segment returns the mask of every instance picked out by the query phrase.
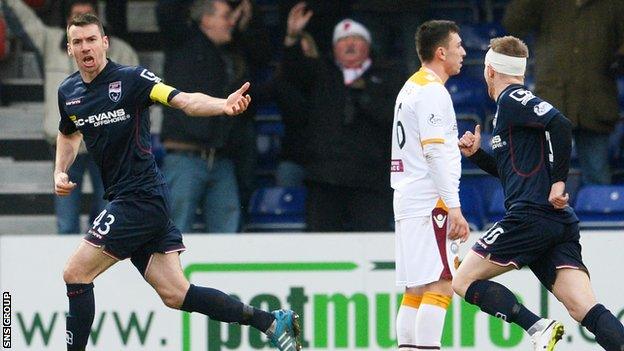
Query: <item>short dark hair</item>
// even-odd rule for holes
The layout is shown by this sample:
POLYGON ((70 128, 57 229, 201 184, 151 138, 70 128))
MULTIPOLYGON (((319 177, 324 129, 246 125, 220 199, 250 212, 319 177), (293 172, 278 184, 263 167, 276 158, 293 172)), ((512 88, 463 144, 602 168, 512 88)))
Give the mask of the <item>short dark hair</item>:
POLYGON ((72 25, 80 27, 93 24, 97 25, 102 36, 106 35, 105 34, 102 23, 96 15, 88 13, 84 14, 80 14, 73 17, 69 22, 67 26, 67 31, 72 25))
POLYGON ((458 33, 461 31, 455 22, 446 20, 431 20, 422 24, 418 29, 415 35, 417 52, 419 57, 422 62, 428 62, 432 61, 435 55, 435 51, 439 46, 448 46, 449 35, 452 33, 458 33))
POLYGON ((64 11, 65 15, 63 19, 65 21, 71 15, 72 9, 74 6, 79 5, 88 5, 92 6, 94 10, 94 14, 98 14, 98 6, 97 1, 93 0, 68 0, 64 5, 64 11))

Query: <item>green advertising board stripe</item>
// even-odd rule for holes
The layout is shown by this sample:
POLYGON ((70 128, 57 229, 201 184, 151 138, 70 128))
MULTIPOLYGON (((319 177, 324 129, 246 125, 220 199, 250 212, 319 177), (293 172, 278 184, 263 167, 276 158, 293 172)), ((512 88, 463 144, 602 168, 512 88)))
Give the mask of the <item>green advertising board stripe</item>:
POLYGON ((279 263, 198 263, 188 265, 185 270, 185 275, 188 279, 194 272, 244 272, 293 271, 348 271, 357 269, 357 264, 352 262, 281 262, 279 263))
MULTIPOLYGON (((358 265, 353 262, 284 262, 270 263, 261 262, 257 263, 196 263, 188 265, 184 271, 185 276, 190 280, 191 275, 198 272, 204 273, 215 272, 290 272, 313 271, 351 271, 357 269, 358 265)), ((182 341, 183 351, 191 351, 191 346, 190 313, 182 312, 182 341)))
POLYGON ((394 270, 395 268, 395 262, 393 261, 374 261, 373 263, 374 265, 373 270, 394 270))

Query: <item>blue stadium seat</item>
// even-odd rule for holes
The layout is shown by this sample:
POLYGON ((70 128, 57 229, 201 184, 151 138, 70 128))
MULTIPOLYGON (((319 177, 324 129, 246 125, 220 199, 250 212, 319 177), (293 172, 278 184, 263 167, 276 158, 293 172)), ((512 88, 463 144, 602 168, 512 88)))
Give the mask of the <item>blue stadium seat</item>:
MULTIPOLYGON (((483 125, 486 118, 487 113, 485 109, 479 106, 463 105, 453 106, 458 120, 465 119, 471 120, 475 120, 479 124, 483 125)), ((474 127, 469 130, 473 131, 474 127)))
POLYGON ((624 120, 620 120, 616 125, 614 131, 610 134, 609 139, 609 159, 612 167, 619 169, 624 168, 624 120))
MULTIPOLYGON (((485 202, 484 202, 482 190, 478 187, 478 182, 466 180, 463 176, 460 182, 459 194, 462 211, 472 230, 481 230, 486 222, 485 202)), ((471 177, 467 179, 476 178, 476 177, 471 177)), ((476 176, 480 178, 483 176, 476 176)))
POLYGON ((485 24, 462 25, 461 30, 461 34, 463 45, 467 52, 466 60, 475 64, 482 63, 489 46, 491 39, 497 37, 504 36, 506 32, 500 23, 483 23, 485 24))
POLYGON ((505 199, 503 191, 502 186, 492 189, 491 195, 487 209, 487 217, 489 223, 494 223, 501 220, 503 218, 506 211, 505 209, 504 202, 505 199))
POLYGON ((448 0, 444 1, 437 1, 431 2, 429 9, 429 18, 451 20, 461 24, 472 23, 477 23, 479 20, 479 5, 477 0, 448 0))
POLYGON ((284 124, 280 121, 275 121, 265 120, 263 121, 256 121, 256 143, 258 154, 258 173, 263 174, 274 173, 279 161, 279 156, 281 148, 281 139, 284 134, 284 124))
POLYGON ((482 78, 481 80, 467 76, 457 76, 449 79, 446 85, 454 104, 456 110, 464 107, 468 107, 485 110, 490 105, 490 100, 487 95, 487 91, 485 83, 482 78))
POLYGON ((480 147, 485 151, 491 154, 492 153, 491 142, 492 138, 492 134, 489 132, 483 132, 482 130, 481 135, 481 145, 480 147))
POLYGON ((482 0, 485 10, 487 22, 499 22, 503 19, 505 9, 509 0, 482 0))
POLYGON ((279 109, 275 103, 267 103, 258 105, 256 114, 255 119, 258 121, 281 121, 281 115, 279 109))
POLYGON ((266 232, 285 231, 302 231, 305 227, 305 205, 306 189, 303 187, 271 187, 257 189, 253 194, 250 200, 249 207, 249 219, 244 231, 266 232))
POLYGON ((457 120, 458 134, 460 138, 464 133, 464 132, 469 131, 473 132, 477 124, 481 124, 482 122, 481 117, 474 113, 461 113, 457 112, 457 120))
POLYGON ((471 60, 467 57, 458 76, 467 76, 479 80, 484 80, 484 61, 471 60))
POLYGON ((609 228, 612 227, 621 227, 624 223, 624 185, 588 185, 582 187, 577 196, 575 211, 581 222, 581 227, 609 228))

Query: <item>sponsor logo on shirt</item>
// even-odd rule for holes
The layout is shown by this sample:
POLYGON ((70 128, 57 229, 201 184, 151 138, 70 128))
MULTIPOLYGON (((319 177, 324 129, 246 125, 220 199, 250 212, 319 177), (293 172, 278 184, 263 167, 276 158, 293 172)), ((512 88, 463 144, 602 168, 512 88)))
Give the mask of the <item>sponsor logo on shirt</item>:
POLYGON ((94 127, 98 127, 104 125, 115 123, 127 120, 132 116, 126 113, 124 109, 116 109, 118 110, 109 111, 89 116, 85 118, 78 118, 74 115, 68 117, 72 120, 77 127, 83 126, 90 123, 94 127))
POLYGON ((550 111, 553 107, 551 104, 545 101, 544 101, 534 106, 534 113, 538 116, 543 116, 550 111))
POLYGON ((501 135, 496 135, 492 138, 491 142, 491 146, 492 150, 496 149, 507 145, 506 141, 503 141, 500 136, 501 135))
POLYGON ((116 81, 109 84, 109 98, 114 102, 118 102, 120 99, 122 91, 121 82, 122 81, 116 81))
POLYGON ((77 98, 77 99, 70 100, 66 102, 66 106, 68 106, 77 105, 81 103, 81 98, 77 98))
POLYGON ((441 116, 436 116, 435 114, 431 114, 428 118, 428 123, 433 126, 439 126, 442 124, 443 120, 441 116))
POLYGON ((156 83, 158 83, 162 80, 161 79, 151 72, 146 69, 142 69, 144 70, 140 73, 140 76, 150 81, 152 81, 156 83))
POLYGON ((529 91, 524 89, 517 89, 510 93, 509 96, 523 105, 526 106, 529 101, 535 98, 535 97, 532 92, 529 91))
POLYGON ((392 160, 391 161, 391 172, 404 172, 404 168, 403 163, 401 159, 394 159, 392 160))

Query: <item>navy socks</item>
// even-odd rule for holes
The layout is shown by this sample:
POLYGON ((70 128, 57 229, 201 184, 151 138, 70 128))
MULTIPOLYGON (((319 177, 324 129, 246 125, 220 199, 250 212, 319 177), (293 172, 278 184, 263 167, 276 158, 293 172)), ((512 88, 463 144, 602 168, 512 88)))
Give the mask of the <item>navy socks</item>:
POLYGON ((66 284, 67 288, 67 295, 69 299, 69 311, 66 317, 66 342, 68 351, 84 351, 89 337, 89 336, 95 313, 95 303, 93 289, 94 285, 92 283, 88 284, 66 284))
POLYGON ((586 328, 595 335, 596 342, 608 351, 620 351, 624 350, 624 327, 620 321, 608 310, 602 304, 597 304, 587 313, 581 323, 586 328))
POLYGON ((269 329, 274 319, 273 315, 269 313, 244 304, 238 300, 218 290, 210 288, 196 286, 191 284, 183 303, 180 309, 188 312, 198 312, 203 314, 214 320, 231 323, 237 323, 243 325, 249 325, 263 332, 269 329))
POLYGON ((514 294, 504 286, 496 282, 484 280, 477 280, 470 285, 466 292, 465 299, 466 301, 479 307, 482 311, 511 323, 515 323, 520 326, 526 331, 537 322, 540 318, 520 304, 514 294))

